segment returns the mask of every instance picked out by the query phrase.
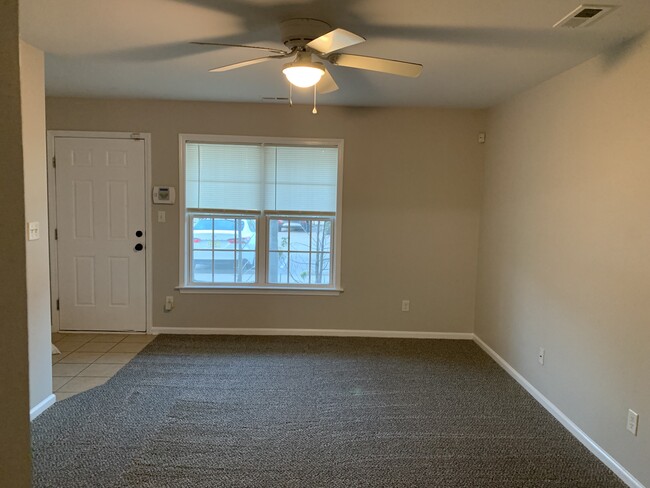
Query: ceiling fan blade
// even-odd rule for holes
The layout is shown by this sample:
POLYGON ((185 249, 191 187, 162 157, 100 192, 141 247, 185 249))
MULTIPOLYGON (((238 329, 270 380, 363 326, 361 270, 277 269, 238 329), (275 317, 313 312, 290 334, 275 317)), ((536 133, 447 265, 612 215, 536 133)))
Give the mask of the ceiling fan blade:
POLYGON ((364 42, 366 39, 344 29, 337 28, 309 42, 306 46, 321 54, 326 54, 351 46, 364 42))
POLYGON ((331 75, 328 70, 325 69, 325 73, 324 74, 316 86, 319 94, 324 94, 332 92, 338 90, 339 88, 335 81, 331 75))
POLYGON ((326 59, 335 65, 360 69, 375 71, 409 77, 418 77, 421 73, 423 66, 420 64, 374 57, 340 53, 342 54, 332 54, 326 59))
POLYGON ((258 46, 247 45, 233 44, 224 43, 206 42, 190 42, 190 44, 205 46, 230 47, 242 48, 262 50, 278 54, 288 54, 289 52, 281 49, 264 47, 258 46))
POLYGON ((268 61, 274 59, 279 59, 287 57, 287 55, 276 55, 274 56, 268 56, 257 58, 252 59, 215 68, 208 71, 211 72, 222 72, 231 70, 252 65, 268 61))

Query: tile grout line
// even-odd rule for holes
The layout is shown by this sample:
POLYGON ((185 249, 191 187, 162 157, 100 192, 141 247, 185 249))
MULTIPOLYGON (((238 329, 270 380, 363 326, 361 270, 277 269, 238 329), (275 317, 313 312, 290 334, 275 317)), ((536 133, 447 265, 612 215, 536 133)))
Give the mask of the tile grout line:
MULTIPOLYGON (((97 358, 87 363, 60 363, 64 358, 76 352, 83 353, 87 352, 78 350, 96 339, 103 334, 95 334, 94 337, 83 342, 78 342, 79 345, 71 351, 61 351, 62 357, 53 363, 53 367, 57 364, 69 364, 86 365, 73 376, 53 376, 53 378, 69 378, 65 382, 56 389, 53 393, 58 393, 65 394, 65 399, 88 390, 94 387, 87 388, 78 392, 64 392, 60 390, 77 378, 100 378, 104 379, 104 383, 110 379, 135 357, 153 338, 147 341, 139 342, 129 342, 126 344, 133 344, 135 348, 141 346, 140 351, 132 352, 117 352, 114 354, 133 354, 133 356, 125 362, 117 363, 97 363, 105 354, 109 354, 114 348, 123 343, 129 338, 128 334, 115 342, 106 341, 112 346, 106 351, 97 353, 88 352, 88 354, 100 354, 97 358), (109 366, 120 366, 111 376, 79 376, 94 364, 109 366)), ((58 337, 56 342, 53 337, 53 343, 60 343, 67 338, 71 339, 85 334, 75 334, 73 333, 68 336, 58 337)), ((75 343, 78 341, 70 341, 70 343, 75 343)), ((103 343, 101 340, 95 343, 103 343)), ((104 335, 109 336, 109 334, 104 335)), ((86 381, 91 382, 91 380, 86 381)))

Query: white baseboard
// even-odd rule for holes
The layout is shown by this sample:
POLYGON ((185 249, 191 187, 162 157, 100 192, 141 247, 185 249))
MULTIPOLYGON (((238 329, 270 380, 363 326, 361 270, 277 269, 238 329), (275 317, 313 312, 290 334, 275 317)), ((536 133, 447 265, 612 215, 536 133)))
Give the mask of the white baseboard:
POLYGON ((525 389, 577 439, 599 459, 615 473, 618 477, 632 488, 644 488, 644 485, 639 481, 617 461, 583 431, 568 417, 556 406, 492 349, 482 340, 478 336, 474 335, 474 341, 480 347, 489 355, 511 376, 525 389))
POLYGON ((288 329, 266 328, 195 328, 173 327, 152 327, 151 334, 183 334, 206 335, 253 335, 276 336, 317 336, 340 337, 366 337, 389 338, 408 338, 441 339, 472 340, 475 336, 471 333, 439 332, 395 331, 366 330, 328 329, 288 329))
POLYGON ((51 394, 34 407, 30 409, 30 421, 32 421, 56 402, 56 396, 53 394, 51 394))

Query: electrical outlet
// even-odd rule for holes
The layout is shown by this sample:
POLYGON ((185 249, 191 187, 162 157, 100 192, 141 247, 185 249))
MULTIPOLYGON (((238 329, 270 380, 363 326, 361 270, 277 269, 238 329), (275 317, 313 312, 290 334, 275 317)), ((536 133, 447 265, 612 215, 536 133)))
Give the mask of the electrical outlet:
POLYGON ((402 309, 401 307, 402 312, 409 312, 410 310, 410 300, 402 300, 402 309))
POLYGON ((165 301, 165 310, 166 312, 170 312, 174 307, 174 297, 172 296, 166 296, 165 301))
POLYGON ((539 348, 538 357, 538 361, 540 365, 544 365, 545 355, 545 349, 541 347, 539 348))
POLYGON ((628 410, 627 425, 627 430, 631 432, 632 434, 636 436, 637 435, 638 427, 638 414, 632 410, 630 409, 628 410))

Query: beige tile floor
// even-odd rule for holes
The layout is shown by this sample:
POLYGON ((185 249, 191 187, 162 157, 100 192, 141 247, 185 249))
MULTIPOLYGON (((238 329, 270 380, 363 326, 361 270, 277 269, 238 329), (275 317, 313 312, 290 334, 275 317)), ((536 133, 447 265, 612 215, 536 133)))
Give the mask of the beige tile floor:
POLYGON ((123 334, 52 333, 53 342, 62 354, 52 355, 53 383, 53 389, 58 401, 68 398, 76 394, 105 383, 108 379, 114 375, 151 341, 156 336, 137 334, 130 335, 123 334))

